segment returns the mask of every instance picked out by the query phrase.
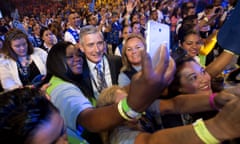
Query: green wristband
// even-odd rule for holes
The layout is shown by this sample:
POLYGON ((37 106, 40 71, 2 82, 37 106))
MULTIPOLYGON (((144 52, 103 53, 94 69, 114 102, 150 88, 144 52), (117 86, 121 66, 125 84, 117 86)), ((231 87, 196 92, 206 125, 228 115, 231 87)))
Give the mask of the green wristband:
POLYGON ((122 101, 122 107, 124 112, 126 112, 130 110, 130 108, 127 103, 127 98, 124 98, 122 101))
POLYGON ((127 116, 133 119, 138 119, 143 115, 140 113, 135 111, 128 106, 127 102, 127 98, 124 98, 122 101, 122 107, 123 111, 127 114, 127 116))

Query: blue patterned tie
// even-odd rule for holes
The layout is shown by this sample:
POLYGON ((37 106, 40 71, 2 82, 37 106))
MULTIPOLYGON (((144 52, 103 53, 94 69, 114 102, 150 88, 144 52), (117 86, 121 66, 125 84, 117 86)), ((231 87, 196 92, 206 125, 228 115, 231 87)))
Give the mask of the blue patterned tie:
POLYGON ((97 72, 97 84, 98 84, 97 88, 100 93, 104 88, 107 88, 107 84, 105 78, 104 79, 104 74, 101 69, 101 64, 99 63, 97 64, 96 64, 95 68, 97 72))

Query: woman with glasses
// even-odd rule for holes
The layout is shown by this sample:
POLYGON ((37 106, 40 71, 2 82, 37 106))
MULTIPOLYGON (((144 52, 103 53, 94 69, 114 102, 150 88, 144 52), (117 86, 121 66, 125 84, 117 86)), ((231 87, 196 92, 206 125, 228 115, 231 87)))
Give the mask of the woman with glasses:
MULTIPOLYGON (((113 104, 99 108, 95 108, 85 94, 82 88, 78 86, 83 86, 87 84, 79 84, 75 81, 81 79, 77 76, 81 73, 81 54, 78 49, 74 48, 73 44, 57 43, 51 50, 48 55, 47 64, 48 74, 50 77, 50 86, 47 90, 51 100, 57 108, 59 108, 60 113, 64 118, 68 130, 71 130, 72 134, 84 134, 82 127, 92 132, 100 132, 106 130, 111 129, 120 124, 124 121, 126 114, 121 113, 118 107, 119 104, 113 104), (77 75, 73 73, 73 68, 76 69, 77 75), (73 64, 72 65, 70 70, 69 64, 73 64)), ((147 56, 142 53, 142 57, 144 64, 142 62, 142 68, 144 72, 134 76, 130 84, 131 89, 128 91, 127 104, 133 107, 134 110, 141 112, 145 110, 159 94, 170 79, 173 73, 168 73, 173 69, 165 69, 161 66, 166 66, 166 61, 163 60, 166 58, 166 49, 162 49, 159 63, 155 72, 150 66, 150 61, 147 56)), ((233 120, 239 123, 239 119, 238 115, 240 107, 235 107, 239 100, 230 102, 226 108, 223 108, 220 115, 211 121, 206 122, 207 126, 215 136, 221 140, 233 138, 239 136, 239 126, 234 126, 234 130, 231 126, 233 120), (228 131, 232 134, 225 137, 223 135, 218 135, 222 130, 218 123, 223 124, 225 131, 228 131), (229 119, 224 119, 225 114, 230 116, 229 119), (229 111, 234 111, 234 114, 229 114, 229 111)), ((194 132, 192 126, 185 126, 187 127, 176 128, 173 130, 170 129, 165 131, 159 132, 151 136, 147 135, 146 139, 141 139, 142 143, 147 143, 147 139, 151 139, 148 143, 176 143, 177 140, 180 143, 201 143, 201 141, 194 132), (187 138, 182 138, 187 135, 187 138)), ((101 141, 95 141, 95 143, 101 143, 101 141)), ((95 140, 97 139, 90 138, 90 140, 95 140)), ((133 115, 130 116, 134 119, 133 115)))
POLYGON ((67 128, 68 135, 69 135, 79 140, 83 140, 83 137, 87 139, 91 143, 101 143, 97 137, 97 135, 88 133, 86 138, 82 135, 85 130, 86 125, 80 126, 79 123, 79 119, 85 119, 86 117, 80 114, 87 111, 92 109, 93 105, 92 98, 88 97, 88 93, 84 86, 87 85, 82 83, 83 69, 83 55, 80 50, 74 46, 71 42, 59 42, 52 47, 51 51, 49 51, 47 59, 47 75, 45 81, 50 83, 50 87, 47 88, 47 92, 50 97, 50 99, 53 103, 59 110, 66 124, 67 128))

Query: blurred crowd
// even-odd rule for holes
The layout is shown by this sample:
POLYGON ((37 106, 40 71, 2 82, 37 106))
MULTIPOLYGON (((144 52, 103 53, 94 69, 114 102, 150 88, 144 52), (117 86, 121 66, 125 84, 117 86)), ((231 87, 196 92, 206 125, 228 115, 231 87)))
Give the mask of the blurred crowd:
MULTIPOLYGON (((236 38, 239 34, 239 22, 236 18, 240 12, 240 2, 236 0, 194 0, 125 0, 118 3, 100 4, 93 5, 90 3, 81 7, 75 7, 67 3, 51 1, 27 1, 23 3, 16 1, 9 14, 3 15, 0 19, 0 79, 1 83, 0 106, 0 141, 7 143, 62 143, 71 143, 112 144, 181 143, 186 144, 199 143, 219 143, 230 144, 239 143, 240 111, 239 102, 240 90, 239 86, 240 76, 239 42, 236 38), (148 43, 146 39, 150 34, 146 33, 149 23, 169 28, 169 46, 161 45, 157 55, 159 59, 153 67, 151 58, 147 53, 148 43)), ((164 35, 156 35, 153 37, 164 37, 164 35)))

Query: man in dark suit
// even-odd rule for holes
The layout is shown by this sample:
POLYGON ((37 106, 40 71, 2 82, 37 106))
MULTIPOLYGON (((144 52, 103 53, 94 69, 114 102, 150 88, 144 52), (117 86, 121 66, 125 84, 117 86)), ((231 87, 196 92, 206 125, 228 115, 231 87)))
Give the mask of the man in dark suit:
POLYGON ((89 93, 90 96, 96 99, 101 91, 105 88, 117 83, 117 81, 118 75, 122 66, 121 57, 115 56, 110 56, 105 54, 106 50, 106 43, 105 43, 103 35, 96 27, 90 25, 82 28, 80 34, 80 42, 79 40, 81 50, 85 55, 85 64, 83 70, 83 83, 85 87, 89 93), (100 69, 102 78, 100 81, 99 78, 97 67, 100 69))

